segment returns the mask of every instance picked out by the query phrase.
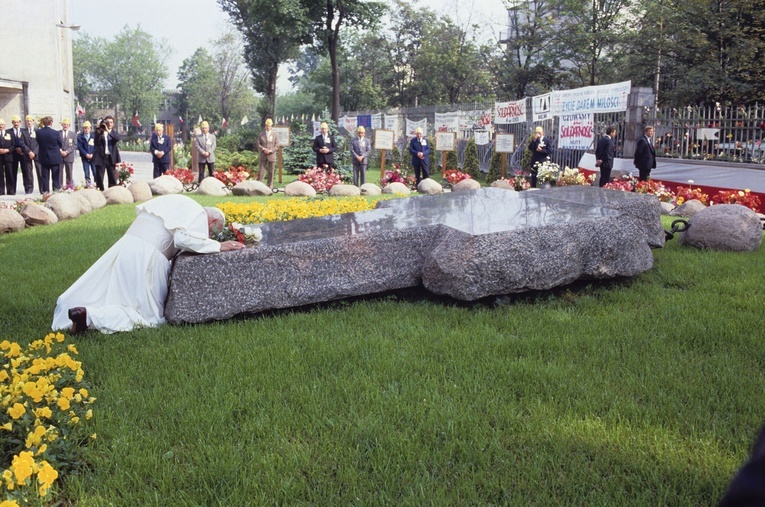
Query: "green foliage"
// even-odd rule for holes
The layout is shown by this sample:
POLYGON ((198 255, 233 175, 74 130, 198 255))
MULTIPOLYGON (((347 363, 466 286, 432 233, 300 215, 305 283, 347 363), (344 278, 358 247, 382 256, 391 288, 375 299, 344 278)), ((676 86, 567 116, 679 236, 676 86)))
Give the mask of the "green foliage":
POLYGON ((489 171, 486 177, 486 183, 490 184, 493 182, 502 178, 502 154, 495 151, 492 156, 490 162, 490 166, 489 171))
POLYGON ((112 103, 121 105, 121 112, 124 120, 129 121, 135 113, 145 114, 150 111, 156 111, 160 103, 164 82, 168 75, 166 60, 169 49, 165 43, 157 40, 139 27, 132 29, 126 25, 119 33, 108 39, 83 35, 78 42, 78 51, 73 55, 78 58, 73 64, 77 71, 80 87, 85 82, 89 83, 94 91, 101 93, 112 103))
POLYGON ((465 149, 462 171, 469 175, 476 180, 480 180, 481 176, 479 163, 477 146, 476 146, 474 138, 470 138, 465 149))
POLYGON ((526 147, 523 152, 521 160, 521 169, 527 172, 531 171, 531 164, 532 152, 527 148, 530 143, 534 140, 535 134, 534 132, 531 132, 525 142, 524 147, 526 147))
POLYGON ((305 124, 301 122, 291 123, 291 141, 290 146, 283 148, 284 162, 284 171, 290 174, 302 174, 307 169, 316 166, 316 155, 313 149, 313 139, 312 132, 308 132, 305 124))
POLYGON ((446 163, 446 169, 458 169, 459 165, 458 156, 456 150, 454 151, 447 152, 446 163))

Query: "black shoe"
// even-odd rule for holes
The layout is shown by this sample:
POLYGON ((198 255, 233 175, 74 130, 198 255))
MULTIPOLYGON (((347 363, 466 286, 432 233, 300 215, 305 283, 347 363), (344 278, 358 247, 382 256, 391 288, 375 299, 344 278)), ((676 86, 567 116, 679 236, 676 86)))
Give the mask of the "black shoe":
POLYGON ((87 320, 87 312, 85 307, 75 307, 68 310, 68 316, 72 323, 71 334, 76 335, 84 333, 88 329, 87 320))

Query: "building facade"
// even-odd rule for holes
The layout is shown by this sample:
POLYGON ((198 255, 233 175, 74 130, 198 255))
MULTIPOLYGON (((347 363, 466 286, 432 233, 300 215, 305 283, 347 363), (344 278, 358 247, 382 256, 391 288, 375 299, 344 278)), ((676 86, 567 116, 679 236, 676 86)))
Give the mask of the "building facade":
POLYGON ((0 42, 6 48, 0 61, 0 114, 10 126, 10 118, 14 115, 32 115, 38 118, 49 115, 57 122, 65 117, 74 118, 74 99, 72 47, 72 35, 79 27, 71 24, 72 0, 3 0, 2 5, 2 22, 0 26, 0 42))

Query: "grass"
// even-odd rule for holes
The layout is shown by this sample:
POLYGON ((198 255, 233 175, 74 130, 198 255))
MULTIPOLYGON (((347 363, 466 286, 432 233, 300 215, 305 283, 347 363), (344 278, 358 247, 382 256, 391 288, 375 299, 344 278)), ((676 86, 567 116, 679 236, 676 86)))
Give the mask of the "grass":
MULTIPOLYGON (((61 498, 78 505, 252 505, 274 504, 355 505, 706 505, 715 503, 747 453, 765 412, 765 333, 763 325, 765 250, 744 254, 695 251, 672 243, 655 252, 655 268, 633 279, 577 284, 551 292, 511 296, 466 305, 413 291, 333 303, 211 324, 165 327, 107 336, 91 333, 75 340, 96 401, 91 428, 99 437, 87 450, 91 469, 64 479, 61 498)), ((26 342, 46 334, 57 297, 125 231, 134 216, 133 205, 107 207, 77 220, 0 237, 0 275, 7 286, 0 298, 0 336, 26 342)), ((207 206, 218 199, 196 198, 207 206)))

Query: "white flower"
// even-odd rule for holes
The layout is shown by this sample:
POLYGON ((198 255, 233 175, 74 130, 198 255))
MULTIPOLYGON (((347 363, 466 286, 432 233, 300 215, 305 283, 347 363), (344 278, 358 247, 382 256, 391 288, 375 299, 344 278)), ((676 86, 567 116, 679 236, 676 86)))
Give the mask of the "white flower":
POLYGON ((260 241, 262 238, 262 232, 260 228, 253 225, 247 225, 242 227, 242 232, 246 237, 250 238, 255 241, 260 241))

